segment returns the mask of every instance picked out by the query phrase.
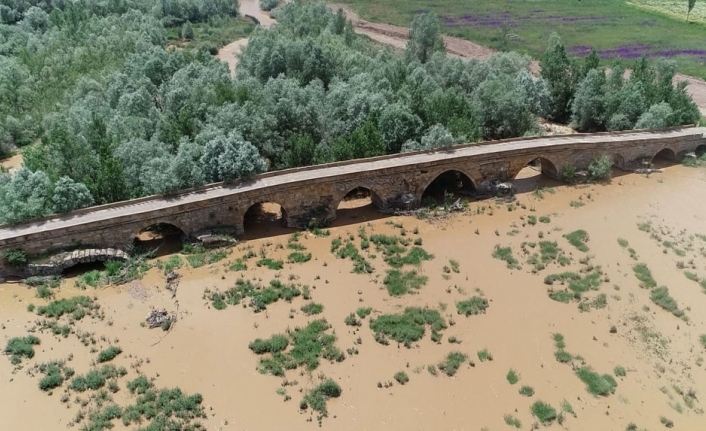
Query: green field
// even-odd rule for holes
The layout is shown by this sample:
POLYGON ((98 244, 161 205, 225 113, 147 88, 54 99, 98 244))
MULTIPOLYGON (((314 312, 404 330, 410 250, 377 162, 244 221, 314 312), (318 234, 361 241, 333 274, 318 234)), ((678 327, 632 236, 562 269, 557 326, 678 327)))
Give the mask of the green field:
MULTIPOLYGON (((545 50, 550 32, 558 32, 571 53, 580 56, 587 54, 591 46, 602 52, 606 64, 618 59, 628 64, 643 55, 668 57, 676 60, 679 72, 700 77, 706 77, 706 24, 699 22, 686 23, 686 0, 681 1, 683 12, 681 17, 669 14, 668 6, 675 14, 674 1, 665 0, 663 13, 645 9, 621 0, 496 0, 491 2, 475 0, 390 0, 383 2, 372 0, 343 0, 364 18, 373 21, 408 26, 415 14, 430 10, 438 14, 447 34, 465 38, 496 48, 502 48, 503 23, 510 35, 506 48, 536 56, 545 50)), ((698 1, 692 18, 701 19, 703 4, 698 1)), ((655 7, 661 0, 637 1, 655 7)))

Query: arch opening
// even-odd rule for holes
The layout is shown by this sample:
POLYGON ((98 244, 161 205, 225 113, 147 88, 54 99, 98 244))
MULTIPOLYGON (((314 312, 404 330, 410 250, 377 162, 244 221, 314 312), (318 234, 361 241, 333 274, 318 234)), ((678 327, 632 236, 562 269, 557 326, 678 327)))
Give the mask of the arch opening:
POLYGON ((538 157, 529 161, 513 178, 513 187, 516 193, 524 193, 547 187, 553 187, 559 185, 556 179, 560 177, 557 169, 553 162, 543 157, 538 157))
POLYGON ((180 228, 173 224, 160 222, 148 226, 139 231, 135 236, 133 244, 138 253, 153 251, 156 257, 177 253, 182 250, 183 241, 186 236, 185 232, 180 228))
POLYGON ((281 205, 275 202, 266 201, 264 202, 258 202, 253 204, 248 208, 243 217, 243 224, 246 238, 256 238, 289 233, 287 226, 287 213, 285 208, 281 205))
POLYGON ((674 164, 677 160, 675 152, 669 148, 664 148, 653 156, 653 157, 650 163, 657 167, 664 166, 668 166, 674 164))
POLYGON ((467 199, 472 198, 476 191, 476 187, 474 182, 469 176, 462 172, 455 170, 449 170, 440 174, 432 181, 428 184, 423 193, 421 198, 421 202, 423 206, 435 205, 440 203, 449 204, 451 200, 463 198, 467 199))
POLYGON ((698 146, 695 150, 695 153, 697 157, 701 157, 706 156, 706 144, 698 146))
POLYGON ((623 156, 619 154, 614 154, 612 157, 613 168, 614 167, 621 170, 625 170, 625 161, 623 156))
POLYGON ((344 222, 348 220, 353 220, 357 219, 368 220, 379 218, 378 208, 382 208, 383 204, 382 200, 376 192, 366 187, 359 186, 351 190, 340 200, 336 209, 336 217, 339 222, 344 222))

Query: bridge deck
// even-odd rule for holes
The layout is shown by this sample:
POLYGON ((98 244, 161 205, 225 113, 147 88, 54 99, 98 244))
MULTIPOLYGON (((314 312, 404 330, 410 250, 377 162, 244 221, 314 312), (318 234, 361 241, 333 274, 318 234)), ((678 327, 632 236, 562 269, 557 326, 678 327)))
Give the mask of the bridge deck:
POLYGON ((258 178, 243 184, 233 185, 217 185, 164 198, 158 196, 153 199, 137 201, 126 201, 124 205, 111 205, 107 207, 96 207, 97 210, 65 215, 14 226, 0 226, 0 240, 29 234, 55 230, 128 215, 134 215, 177 206, 187 203, 198 202, 268 187, 359 172, 367 172, 408 165, 415 165, 464 157, 518 150, 576 144, 622 142, 629 146, 629 142, 662 137, 671 138, 682 136, 692 136, 699 133, 706 133, 706 128, 685 128, 658 132, 637 132, 618 134, 584 135, 572 135, 549 137, 527 140, 508 141, 455 148, 451 150, 438 150, 391 158, 376 159, 339 166, 325 166, 258 178))

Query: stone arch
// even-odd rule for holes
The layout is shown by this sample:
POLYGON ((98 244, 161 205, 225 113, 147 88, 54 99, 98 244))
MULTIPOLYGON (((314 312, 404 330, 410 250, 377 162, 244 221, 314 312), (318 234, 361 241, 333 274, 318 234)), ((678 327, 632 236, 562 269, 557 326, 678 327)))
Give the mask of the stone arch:
POLYGON ((280 219, 283 226, 287 226, 288 213, 284 205, 274 200, 260 200, 250 204, 243 213, 242 220, 244 227, 249 218, 270 218, 266 221, 273 221, 276 219, 280 219), (275 219, 270 216, 265 216, 265 214, 275 214, 275 219), (278 206, 280 208, 275 208, 274 206, 278 206))
POLYGON ((702 157, 700 156, 706 155, 706 144, 703 144, 698 146, 697 147, 695 150, 695 153, 697 157, 702 157))
POLYGON ((673 162, 677 161, 676 153, 671 148, 667 147, 665 147, 658 152, 652 157, 651 161, 653 162, 657 159, 661 159, 666 160, 673 162))
POLYGON ((625 162, 625 158, 620 154, 615 153, 612 157, 612 161, 613 165, 614 166, 621 170, 625 170, 626 168, 625 162))
POLYGON ((559 179, 561 176, 556 166, 556 164, 549 159, 545 157, 539 156, 529 158, 524 164, 523 163, 511 177, 511 179, 515 179, 523 168, 534 166, 539 166, 542 174, 554 179, 559 179))
POLYGON ((420 191, 419 198, 420 203, 425 197, 435 193, 443 193, 447 192, 456 193, 461 192, 469 194, 474 193, 477 189, 477 182, 468 172, 461 168, 449 168, 437 172, 429 177, 430 179, 420 191))
POLYGON ((143 223, 140 228, 135 231, 132 236, 133 240, 137 239, 140 234, 149 230, 153 227, 158 228, 163 228, 176 230, 180 231, 182 236, 187 236, 188 234, 186 230, 182 226, 180 223, 175 222, 168 220, 160 220, 158 221, 154 221, 143 223))
POLYGON ((341 195, 336 199, 335 204, 332 208, 338 209, 341 203, 349 198, 354 197, 356 194, 365 193, 369 194, 373 205, 378 208, 381 208, 385 205, 379 194, 372 188, 364 186, 357 186, 352 188, 351 188, 346 192, 341 195))
POLYGON ((162 255, 179 252, 182 248, 184 239, 189 235, 180 223, 169 220, 160 220, 145 223, 132 234, 132 245, 144 251, 152 250, 157 252, 157 255, 162 255))

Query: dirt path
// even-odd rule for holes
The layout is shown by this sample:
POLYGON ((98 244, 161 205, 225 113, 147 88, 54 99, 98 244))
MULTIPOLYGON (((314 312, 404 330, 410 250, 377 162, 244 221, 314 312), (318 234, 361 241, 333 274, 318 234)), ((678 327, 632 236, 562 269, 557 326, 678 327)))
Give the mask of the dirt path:
MULTIPOLYGON (((409 28, 386 24, 368 22, 360 18, 348 5, 333 3, 329 6, 335 11, 342 8, 353 23, 357 33, 366 35, 376 42, 394 47, 398 49, 404 49, 408 38, 409 28)), ((466 58, 486 59, 497 51, 485 46, 460 38, 449 36, 443 36, 447 53, 451 55, 466 58)), ((706 81, 694 77, 676 73, 674 80, 675 84, 681 81, 688 81, 687 90, 701 111, 702 116, 706 117, 706 81)), ((530 67, 533 73, 538 74, 540 70, 538 61, 533 60, 530 67)))

